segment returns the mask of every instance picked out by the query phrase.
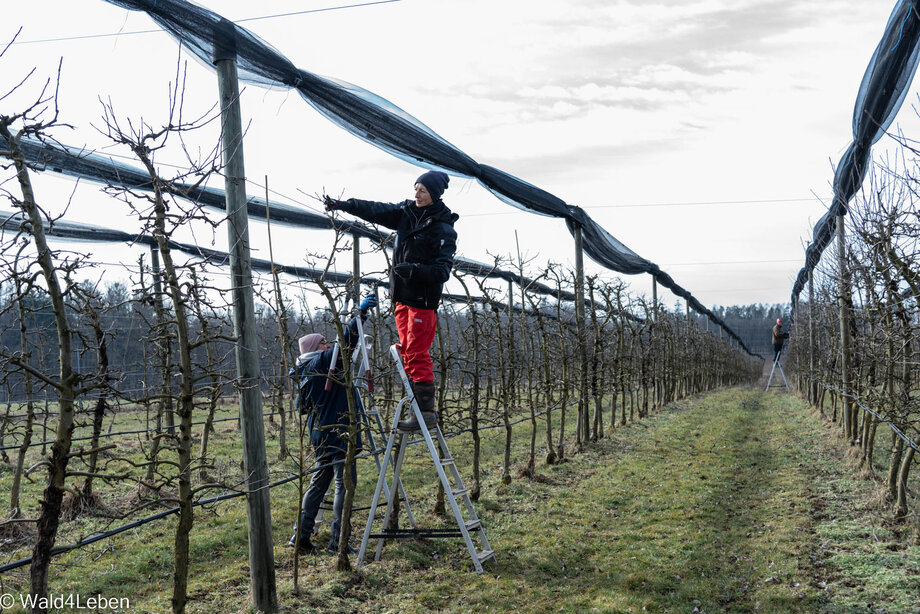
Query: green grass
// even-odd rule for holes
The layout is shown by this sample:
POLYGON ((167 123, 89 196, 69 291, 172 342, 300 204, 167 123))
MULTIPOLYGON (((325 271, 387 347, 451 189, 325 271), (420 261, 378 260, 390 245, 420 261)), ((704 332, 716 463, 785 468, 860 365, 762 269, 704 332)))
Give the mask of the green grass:
MULTIPOLYGON (((737 387, 673 404, 648 419, 619 428, 555 466, 538 465, 539 480, 516 478, 508 485, 501 485, 502 429, 483 433, 483 495, 477 506, 499 561, 486 564, 486 574, 475 575, 461 540, 420 540, 386 544, 381 561, 367 565, 356 575, 334 572, 332 556, 301 556, 300 595, 292 594, 293 553, 285 546, 299 501, 294 483, 271 491, 279 603, 283 612, 507 612, 880 612, 916 611, 920 584, 920 552, 905 527, 889 523, 890 513, 873 505, 874 484, 858 480, 831 431, 799 399, 737 387)), ((54 560, 51 591, 131 597, 134 612, 168 611, 171 587, 173 519, 150 524, 54 560)), ((247 612, 249 591, 245 504, 238 499, 197 511, 193 532, 189 612, 247 612)), ((435 473, 418 446, 406 466, 405 481, 417 520, 424 526, 446 526, 446 521, 433 516, 435 473)), ((213 450, 222 459, 240 458, 234 422, 221 423, 213 450)), ((368 460, 359 465, 359 506, 367 503, 377 475, 368 460)), ((466 436, 448 441, 468 481, 470 439, 466 436)), ((515 426, 515 462, 522 463, 529 441, 529 424, 515 426)), ((101 524, 100 519, 85 519, 65 525, 63 540, 101 524)), ((5 591, 27 588, 27 569, 3 577, 5 591)), ((275 478, 292 471, 290 461, 272 465, 275 478)), ((277 433, 269 426, 270 459, 277 455, 277 433)), ((365 519, 357 515, 353 529, 359 540, 365 519)), ((10 476, 0 472, 0 493, 10 476)), ((324 523, 319 542, 328 538, 328 524, 324 523)), ((40 485, 30 485, 32 502, 40 485)), ((22 548, 10 557, 29 555, 22 548)))

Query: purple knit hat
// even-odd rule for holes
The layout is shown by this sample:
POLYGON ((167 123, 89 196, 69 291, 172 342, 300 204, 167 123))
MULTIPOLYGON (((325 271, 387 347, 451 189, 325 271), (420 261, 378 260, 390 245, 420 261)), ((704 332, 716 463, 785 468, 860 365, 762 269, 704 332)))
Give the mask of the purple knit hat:
POLYGON ((323 338, 323 335, 317 333, 313 333, 301 337, 298 342, 299 344, 300 354, 306 354, 315 351, 318 347, 323 338))

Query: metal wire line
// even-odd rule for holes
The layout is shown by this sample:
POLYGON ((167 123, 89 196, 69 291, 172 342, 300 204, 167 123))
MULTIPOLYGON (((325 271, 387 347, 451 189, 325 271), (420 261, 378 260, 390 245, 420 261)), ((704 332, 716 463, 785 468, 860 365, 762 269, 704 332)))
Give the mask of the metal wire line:
MULTIPOLYGON (((99 438, 119 436, 119 435, 142 434, 154 432, 161 430, 168 430, 178 428, 182 425, 177 424, 173 425, 166 425, 159 428, 155 428, 139 430, 111 432, 98 434, 99 438)), ((28 447, 34 447, 53 444, 53 440, 48 441, 30 443, 28 447)), ((93 436, 85 436, 81 437, 72 437, 70 441, 83 441, 93 439, 93 436)), ((212 423, 234 420, 239 420, 238 417, 212 419, 212 423)), ((17 445, 9 445, 0 447, 0 450, 9 450, 21 448, 21 444, 17 445)), ((262 413, 263 418, 266 416, 273 415, 278 412, 262 413)), ((204 425, 207 422, 194 422, 192 426, 204 425)), ((8 435, 15 437, 18 433, 12 430, 8 435)))
MULTIPOLYGON (((718 201, 676 202, 644 203, 613 204, 605 205, 582 205, 582 209, 609 209, 632 208, 665 207, 713 206, 737 204, 775 204, 801 202, 821 202, 821 198, 814 197, 810 198, 772 199, 753 200, 749 199, 718 201)), ((483 217, 514 214, 519 212, 513 211, 506 212, 494 212, 472 213, 465 214, 464 217, 483 217)))
MULTIPOLYGON (((175 507, 117 528, 90 536, 72 544, 55 548, 49 555, 54 556, 82 547, 179 512, 180 508, 175 507)), ((244 496, 248 493, 244 491, 230 493, 194 502, 192 506, 197 507, 244 496)), ((28 557, 0 566, 0 574, 27 565, 32 562, 32 557, 28 557)), ((302 473, 303 477, 321 469, 344 463, 344 459, 316 466, 302 473)), ((292 482, 302 476, 296 475, 266 485, 268 489, 292 482)), ((381 455, 386 451, 379 449, 356 456, 356 460, 360 458, 367 458, 381 455)), ((466 432, 471 432, 471 428, 459 431, 444 433, 445 440, 466 432)), ((476 430, 481 431, 496 428, 504 425, 489 425, 476 430)), ((560 407, 554 407, 540 412, 535 416, 541 416, 560 407)), ((409 446, 425 442, 424 438, 408 442, 409 446)), ((532 418, 528 416, 510 424, 514 425, 532 418)), ((578 402, 574 401, 568 404, 573 405, 578 402)))
POLYGON ((833 391, 854 401, 862 409, 876 418, 881 422, 889 426, 893 432, 905 442, 909 446, 919 453, 920 449, 917 443, 905 435, 896 425, 862 403, 862 401, 855 395, 846 392, 817 378, 806 376, 806 380, 817 383, 829 390, 833 391))
MULTIPOLYGON (((329 7, 269 15, 260 16, 238 19, 233 23, 239 23, 316 13, 393 3, 402 0, 378 0, 362 3, 329 7)), ((21 45, 80 40, 155 33, 162 32, 161 28, 155 29, 95 34, 23 41, 14 41, 12 45, 21 45)))

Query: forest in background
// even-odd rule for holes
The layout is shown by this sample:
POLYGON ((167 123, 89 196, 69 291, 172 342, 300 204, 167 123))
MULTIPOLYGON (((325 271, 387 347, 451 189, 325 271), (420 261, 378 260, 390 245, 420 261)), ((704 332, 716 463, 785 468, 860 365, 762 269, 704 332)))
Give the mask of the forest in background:
POLYGON ((718 306, 712 307, 712 311, 726 323, 731 329, 735 331, 752 352, 769 358, 772 354, 772 345, 771 330, 777 318, 784 318, 784 327, 787 331, 789 324, 786 320, 790 312, 790 307, 788 303, 755 303, 746 305, 718 306))

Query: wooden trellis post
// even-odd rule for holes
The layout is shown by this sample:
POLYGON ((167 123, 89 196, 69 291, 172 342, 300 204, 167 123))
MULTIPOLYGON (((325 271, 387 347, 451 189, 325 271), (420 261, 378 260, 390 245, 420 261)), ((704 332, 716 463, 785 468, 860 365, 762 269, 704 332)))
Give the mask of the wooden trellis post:
POLYGON ((839 315, 841 342, 841 386, 844 393, 842 401, 845 437, 852 442, 856 437, 856 428, 851 400, 847 395, 851 393, 850 372, 850 347, 849 312, 847 301, 849 294, 849 284, 847 272, 846 258, 845 219, 844 215, 838 214, 836 218, 837 222, 836 234, 837 238, 838 273, 839 305, 839 315))
POLYGON ((359 305, 361 296, 360 282, 361 278, 360 249, 360 236, 357 234, 353 234, 353 285, 352 289, 353 295, 353 306, 356 307, 359 305))
POLYGON ((575 250, 575 307, 576 327, 578 340, 579 356, 582 365, 579 386, 579 404, 578 440, 587 439, 588 435, 587 402, 587 373, 585 319, 584 300, 585 302, 584 279, 583 244, 583 232, 581 226, 575 224, 574 228, 575 250))
POLYGON ((814 306, 813 269, 810 269, 808 277, 809 323, 809 375, 810 379, 809 384, 809 399, 813 404, 817 404, 817 383, 815 380, 815 342, 814 319, 814 306))
POLYGON ((217 70, 221 112, 221 136, 225 183, 231 292, 241 423, 244 469, 246 479, 250 574, 253 608, 261 612, 275 612, 277 608, 270 505, 260 382, 258 347, 259 343, 255 322, 244 164, 241 115, 236 58, 235 26, 224 18, 217 27, 219 44, 215 46, 213 61, 217 70))

